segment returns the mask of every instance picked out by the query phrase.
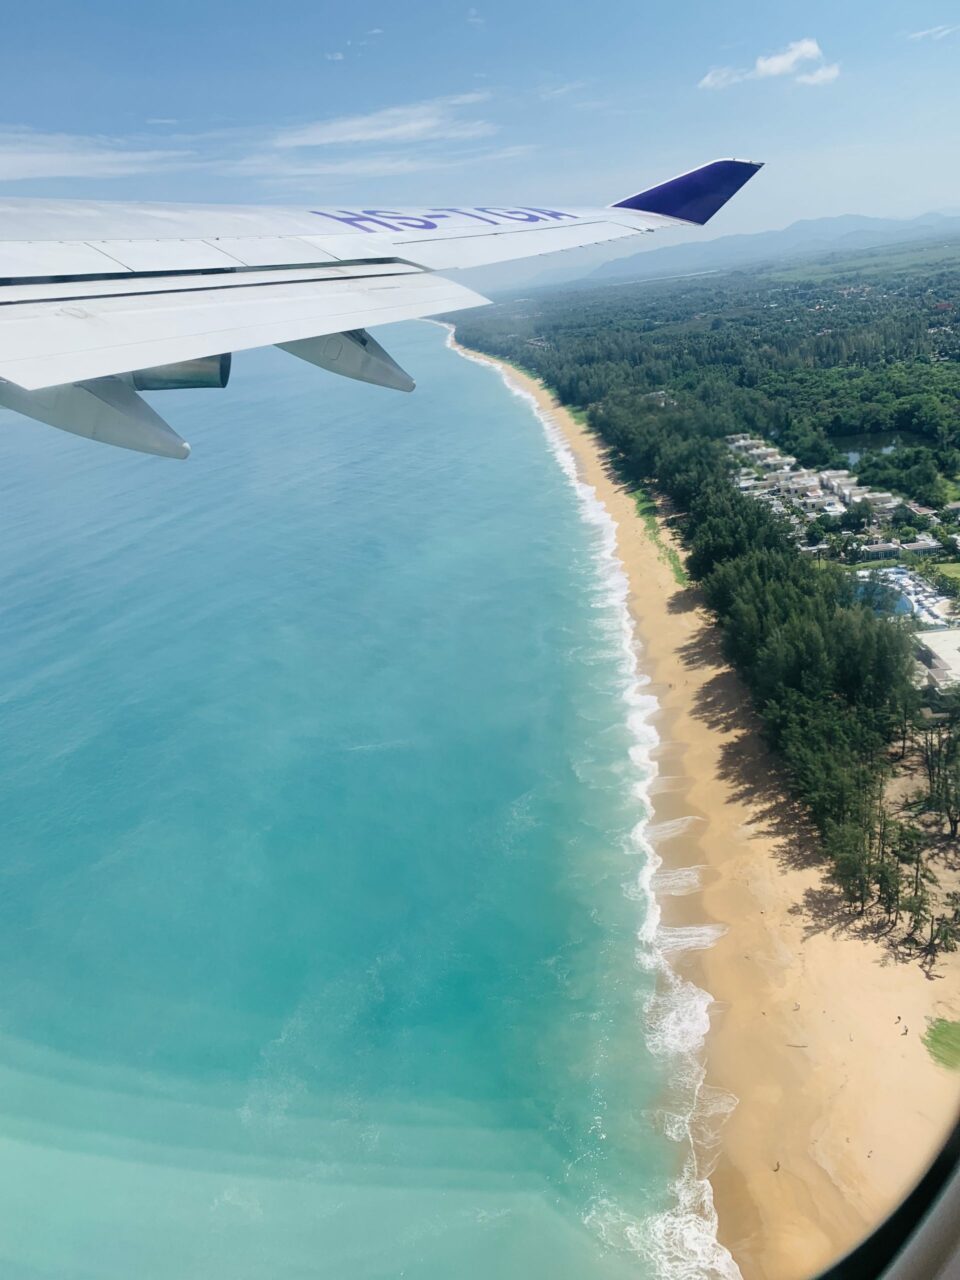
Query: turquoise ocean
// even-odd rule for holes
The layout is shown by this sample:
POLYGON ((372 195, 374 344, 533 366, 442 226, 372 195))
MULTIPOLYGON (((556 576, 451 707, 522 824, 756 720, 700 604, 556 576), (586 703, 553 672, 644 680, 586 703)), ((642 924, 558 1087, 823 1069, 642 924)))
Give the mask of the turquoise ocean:
POLYGON ((406 324, 382 336, 420 385, 410 397, 335 378, 274 350, 238 357, 228 390, 158 395, 153 401, 195 448, 186 464, 141 458, 0 414, 0 1272, 5 1280, 610 1280, 738 1275, 715 1238, 709 1189, 691 1160, 689 1134, 706 1104, 695 1054, 706 1030, 708 998, 668 969, 652 891, 658 862, 646 836, 653 705, 636 666, 611 524, 548 424, 490 368, 455 354, 438 325, 406 324))

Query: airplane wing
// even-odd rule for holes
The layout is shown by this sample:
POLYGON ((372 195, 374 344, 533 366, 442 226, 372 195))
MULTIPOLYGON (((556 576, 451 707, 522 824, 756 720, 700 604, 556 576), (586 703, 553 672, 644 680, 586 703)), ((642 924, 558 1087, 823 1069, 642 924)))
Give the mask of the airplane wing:
POLYGON ((92 439, 162 456, 187 457, 190 448, 139 395, 140 390, 225 385, 232 352, 270 344, 343 375, 409 391, 414 383, 366 331, 367 327, 485 304, 487 298, 439 273, 600 243, 679 224, 704 225, 762 166, 738 160, 720 160, 604 208, 530 207, 439 207, 411 210, 144 205, 0 199, 0 406, 92 439))

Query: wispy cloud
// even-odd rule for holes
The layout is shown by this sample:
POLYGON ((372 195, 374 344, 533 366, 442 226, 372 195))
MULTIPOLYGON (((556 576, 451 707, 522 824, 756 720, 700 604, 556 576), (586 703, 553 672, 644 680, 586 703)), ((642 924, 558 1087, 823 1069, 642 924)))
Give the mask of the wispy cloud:
POLYGON ((339 160, 318 159, 307 156, 279 156, 275 153, 263 152, 233 161, 225 161, 220 171, 280 181, 325 176, 387 177, 417 173, 449 167, 449 163, 439 158, 412 155, 376 154, 339 160))
POLYGON ((476 8, 469 8, 466 18, 466 22, 471 25, 477 26, 481 26, 485 24, 485 18, 480 15, 476 8))
POLYGON ((907 38, 914 41, 929 39, 936 41, 941 40, 960 31, 960 24, 955 25, 941 25, 910 33, 907 38))
POLYGON ((324 58, 329 61, 334 61, 336 62, 343 61, 345 56, 343 52, 339 51, 334 52, 329 52, 324 54, 324 58))
POLYGON ((710 90, 724 89, 749 78, 749 73, 730 67, 717 67, 708 71, 698 83, 698 88, 710 90))
POLYGON ((43 133, 21 128, 0 126, 0 181, 18 181, 53 178, 107 178, 171 170, 197 161, 192 151, 154 148, 102 137, 89 137, 64 133, 43 133))
POLYGON ((274 186, 305 189, 316 178, 373 178, 382 179, 415 174, 461 169, 474 164, 501 163, 521 158, 529 154, 532 148, 525 146, 512 146, 494 150, 446 155, 380 153, 334 160, 303 155, 291 155, 266 152, 219 164, 218 172, 259 178, 274 186))
POLYGON ((340 117, 316 122, 294 129, 283 131, 274 139, 274 145, 280 148, 296 148, 369 143, 407 143, 416 141, 477 139, 495 133, 495 126, 484 120, 465 119, 458 112, 459 108, 484 102, 489 95, 478 91, 402 106, 392 107, 361 115, 340 117))
POLYGON ((721 90, 746 81, 783 77, 792 77, 796 83, 807 85, 821 85, 836 80, 840 73, 839 63, 826 64, 822 48, 815 39, 808 37, 790 43, 783 49, 771 54, 758 56, 751 68, 740 68, 725 66, 711 69, 699 82, 698 88, 710 90, 721 90))
POLYGON ((527 148, 506 146, 494 151, 489 141, 498 131, 496 125, 483 117, 481 106, 492 98, 489 92, 477 90, 355 115, 334 117, 283 129, 227 127, 215 131, 186 133, 177 129, 174 118, 156 118, 137 135, 124 138, 73 135, 67 132, 45 133, 18 126, 0 124, 0 182, 78 178, 96 180, 132 175, 190 170, 250 179, 264 186, 310 189, 320 179, 383 179, 509 161, 527 153, 527 148))
POLYGON ((548 100, 566 96, 586 87, 588 82, 580 80, 581 81, 572 81, 552 86, 545 86, 539 89, 539 97, 543 100, 548 100))

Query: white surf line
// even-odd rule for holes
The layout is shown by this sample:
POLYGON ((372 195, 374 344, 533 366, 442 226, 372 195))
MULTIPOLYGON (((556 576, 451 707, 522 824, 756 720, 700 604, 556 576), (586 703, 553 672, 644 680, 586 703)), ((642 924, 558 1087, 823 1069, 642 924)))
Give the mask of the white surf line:
POLYGON ((676 1106, 664 1106, 656 1116, 668 1137, 688 1148, 682 1171, 671 1186, 677 1200, 674 1208, 640 1221, 612 1202, 595 1202, 585 1215, 585 1224, 612 1247, 643 1255, 654 1267, 659 1280, 743 1280, 737 1264, 717 1238, 718 1223, 710 1180, 719 1144, 719 1128, 737 1103, 735 1096, 706 1085, 703 1057, 713 996, 680 976, 665 954, 712 946, 725 928, 707 924, 674 930, 661 926, 661 911, 654 885, 663 861, 650 843, 651 787, 658 773, 652 752, 660 740, 652 721, 659 709, 658 699, 643 691, 651 679, 640 671, 634 622, 628 606, 629 582, 617 545, 617 524, 593 487, 581 479, 573 451, 549 411, 543 409, 532 394, 514 380, 504 363, 466 349, 455 342, 455 326, 436 321, 447 331, 445 345, 466 360, 494 369, 510 392, 528 404, 543 429, 552 452, 576 494, 582 520, 602 535, 596 558, 620 625, 626 719, 635 741, 629 752, 637 773, 631 789, 647 813, 629 834, 632 846, 644 855, 642 869, 627 896, 644 902, 647 909, 638 933, 637 961, 640 967, 657 973, 658 988, 645 1009, 647 1046, 653 1054, 670 1061, 676 1106))

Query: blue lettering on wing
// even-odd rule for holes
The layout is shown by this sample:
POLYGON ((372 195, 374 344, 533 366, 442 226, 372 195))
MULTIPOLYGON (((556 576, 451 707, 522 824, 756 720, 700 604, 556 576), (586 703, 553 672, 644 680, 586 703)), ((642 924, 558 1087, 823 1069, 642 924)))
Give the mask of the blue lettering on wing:
POLYGON ((426 210, 421 213, 374 209, 358 211, 344 210, 311 210, 314 214, 365 232, 436 229, 438 221, 454 216, 494 226, 509 222, 529 224, 568 219, 576 220, 577 214, 552 209, 484 207, 465 208, 453 207, 440 207, 426 210))
POLYGON ((483 214, 487 214, 497 219, 516 222, 533 223, 543 221, 538 214, 528 210, 520 209, 507 209, 492 207, 478 207, 478 211, 483 214))
POLYGON ((386 210, 363 210, 364 214, 379 219, 389 219, 388 225, 393 224, 392 229, 416 229, 423 230, 436 229, 437 223, 427 218, 417 215, 386 210))
POLYGON ((314 214, 327 218, 365 232, 375 232, 381 230, 397 231, 399 228, 368 211, 356 212, 345 210, 334 211, 312 210, 314 214))
POLYGON ((449 207, 444 208, 434 209, 430 210, 431 214, 436 217, 452 214, 468 218, 485 223, 489 225, 496 225, 496 219, 482 216, 477 210, 449 207))
POLYGON ((572 213, 560 211, 545 209, 534 208, 527 211, 540 215, 544 218, 553 220, 568 219, 576 220, 577 215, 572 213))

